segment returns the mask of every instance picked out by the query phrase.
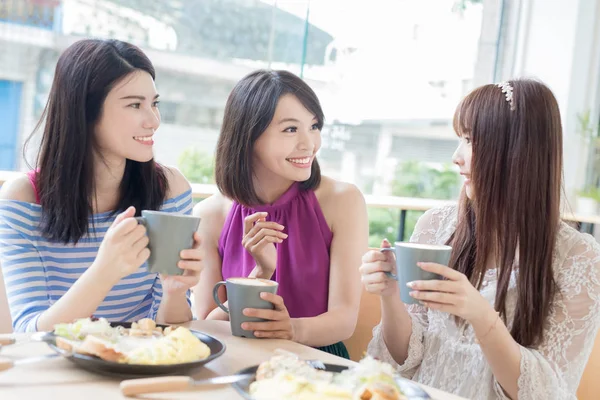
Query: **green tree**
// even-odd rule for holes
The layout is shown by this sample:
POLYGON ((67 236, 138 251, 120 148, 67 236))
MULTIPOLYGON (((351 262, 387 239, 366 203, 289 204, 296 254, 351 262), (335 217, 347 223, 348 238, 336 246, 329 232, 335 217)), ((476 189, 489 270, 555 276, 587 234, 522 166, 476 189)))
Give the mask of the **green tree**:
POLYGON ((395 173, 395 178, 392 184, 392 192, 393 196, 424 198, 439 199, 443 200, 457 198, 460 188, 460 178, 457 172, 452 168, 451 164, 444 164, 440 166, 433 166, 423 162, 413 161, 409 161, 398 164, 395 173))
POLYGON ((191 148, 184 151, 179 158, 179 167, 181 171, 188 180, 193 183, 210 184, 215 182, 214 175, 214 161, 213 157, 196 148, 191 148))
MULTIPOLYGON (((437 199, 446 200, 457 198, 460 190, 460 177, 450 164, 438 165, 431 165, 427 163, 415 161, 407 161, 399 164, 396 169, 394 181, 392 183, 392 192, 393 196, 437 199)), ((369 208, 369 246, 377 248, 384 237, 393 242, 397 237, 399 222, 400 210, 392 210, 369 208)), ((408 211, 406 216, 404 237, 407 241, 413 231, 418 219, 423 213, 419 211, 408 211)))

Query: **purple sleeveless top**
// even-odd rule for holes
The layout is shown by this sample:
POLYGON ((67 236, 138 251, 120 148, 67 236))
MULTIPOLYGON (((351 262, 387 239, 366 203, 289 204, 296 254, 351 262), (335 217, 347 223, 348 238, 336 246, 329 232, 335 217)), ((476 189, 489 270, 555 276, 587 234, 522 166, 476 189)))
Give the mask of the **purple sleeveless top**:
POLYGON ((333 235, 326 221, 313 190, 301 190, 298 183, 294 183, 273 205, 262 205, 246 207, 234 202, 225 222, 219 241, 219 250, 222 260, 222 273, 223 279, 248 276, 255 266, 255 262, 250 254, 242 245, 245 218, 256 212, 268 212, 267 221, 273 221, 285 226, 284 231, 289 236, 280 244, 275 244, 277 251, 277 267, 272 279, 279 283, 278 294, 282 296, 291 318, 313 317, 326 312, 328 307, 329 272, 330 268, 330 247, 333 235))

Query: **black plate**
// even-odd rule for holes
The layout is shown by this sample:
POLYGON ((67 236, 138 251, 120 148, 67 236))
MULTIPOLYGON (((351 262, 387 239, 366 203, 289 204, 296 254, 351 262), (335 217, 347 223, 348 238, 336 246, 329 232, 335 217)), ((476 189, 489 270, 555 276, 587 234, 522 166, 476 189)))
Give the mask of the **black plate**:
MULTIPOLYGON (((75 353, 64 357, 86 370, 105 375, 113 376, 121 378, 125 377, 130 378, 148 376, 192 374, 207 363, 222 355, 226 348, 224 343, 209 335, 194 330, 190 330, 192 334, 208 346, 211 352, 209 357, 205 359, 192 362, 167 365, 152 365, 124 364, 103 360, 99 358, 75 353)), ((56 346, 56 336, 52 331, 42 336, 41 340, 47 343, 53 350, 62 355, 65 353, 56 346)), ((131 323, 123 322, 111 322, 111 326, 122 326, 126 328, 131 328, 131 323)), ((165 328, 167 325, 156 325, 165 328)))
MULTIPOLYGON (((413 382, 404 378, 398 376, 395 380, 401 391, 409 400, 429 400, 431 398, 420 386, 413 382)), ((233 383, 232 385, 244 399, 251 400, 255 399, 250 395, 249 390, 250 385, 255 379, 254 375, 253 377, 233 383)), ((331 364, 324 364, 327 371, 338 373, 349 368, 347 366, 343 366, 331 364)), ((257 366, 249 367, 238 372, 238 374, 255 374, 258 368, 258 364, 257 366)))

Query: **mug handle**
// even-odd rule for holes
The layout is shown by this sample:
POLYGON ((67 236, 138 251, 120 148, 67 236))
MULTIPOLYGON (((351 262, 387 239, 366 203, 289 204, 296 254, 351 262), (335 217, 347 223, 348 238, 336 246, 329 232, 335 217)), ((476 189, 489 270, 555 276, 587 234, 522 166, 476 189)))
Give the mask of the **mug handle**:
MULTIPOLYGON (((385 275, 392 279, 397 281, 398 280, 398 276, 388 271, 385 272, 385 275)), ((393 247, 389 247, 391 248, 380 248, 380 251, 383 253, 389 251, 395 251, 395 248, 393 247)))
POLYGON ((141 216, 139 217, 135 217, 135 218, 138 223, 139 224, 144 225, 147 229, 147 221, 145 217, 141 216))
POLYGON ((220 281, 214 286, 213 291, 213 298, 216 304, 224 311, 229 314, 229 312, 228 308, 224 306, 224 305, 220 300, 218 296, 218 291, 219 287, 226 284, 226 282, 224 281, 220 281))

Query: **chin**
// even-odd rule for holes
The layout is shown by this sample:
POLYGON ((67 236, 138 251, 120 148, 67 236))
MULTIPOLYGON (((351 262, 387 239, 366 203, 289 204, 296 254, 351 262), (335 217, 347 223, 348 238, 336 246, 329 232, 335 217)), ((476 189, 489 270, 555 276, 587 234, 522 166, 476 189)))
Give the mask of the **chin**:
POLYGON ((465 190, 465 193, 468 199, 470 200, 474 200, 474 194, 471 188, 469 187, 468 186, 465 190))
POLYGON ((294 174, 294 176, 289 178, 291 178, 291 180, 299 182, 303 182, 309 179, 310 179, 311 175, 310 170, 306 173, 300 173, 294 174))
POLYGON ((153 153, 147 154, 141 154, 137 153, 139 154, 131 154, 126 157, 127 159, 138 162, 143 163, 149 162, 150 161, 154 159, 154 155, 153 153))

